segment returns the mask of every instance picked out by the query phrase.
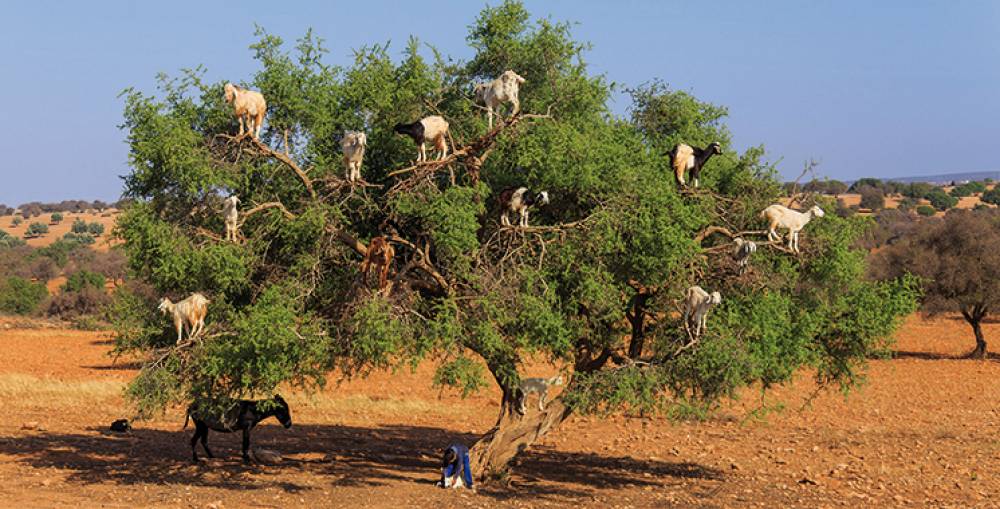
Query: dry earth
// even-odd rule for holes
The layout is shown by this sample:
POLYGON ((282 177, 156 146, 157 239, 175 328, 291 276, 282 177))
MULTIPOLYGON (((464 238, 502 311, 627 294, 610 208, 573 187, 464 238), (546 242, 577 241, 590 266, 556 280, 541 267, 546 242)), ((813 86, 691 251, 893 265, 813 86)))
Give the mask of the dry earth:
POLYGON ((21 239, 31 223, 40 222, 49 226, 49 233, 42 237, 26 239, 27 244, 34 247, 42 247, 50 244, 70 231, 74 220, 81 219, 89 223, 98 222, 105 226, 105 234, 98 238, 93 248, 99 251, 106 251, 111 247, 110 233, 114 226, 118 211, 111 209, 102 214, 94 213, 63 213, 64 219, 58 224, 50 224, 51 213, 44 213, 39 216, 27 219, 16 227, 12 226, 13 215, 0 217, 0 229, 21 239))
MULTIPOLYGON (((285 462, 272 466, 244 466, 239 459, 238 436, 211 434, 218 459, 192 465, 182 414, 175 409, 156 421, 139 423, 130 435, 105 432, 111 420, 127 416, 120 394, 123 384, 134 375, 133 365, 106 357, 111 344, 105 334, 54 329, 23 329, 14 321, 0 319, 0 339, 6 355, 0 356, 0 495, 5 506, 32 507, 565 507, 996 507, 1000 502, 1000 417, 995 404, 1000 385, 1000 362, 957 359, 972 346, 969 332, 961 320, 911 318, 899 334, 895 359, 873 361, 867 385, 846 398, 836 391, 820 393, 807 408, 799 410, 814 387, 805 372, 796 383, 767 394, 769 407, 784 401, 785 409, 756 420, 745 418, 761 401, 753 390, 708 422, 675 424, 661 418, 573 418, 522 457, 508 486, 484 486, 475 493, 434 489, 436 450, 452 441, 470 442, 492 424, 497 409, 493 390, 466 400, 430 387, 431 366, 334 385, 314 396, 292 396, 294 428, 285 431, 272 420, 256 432, 255 444, 285 453, 285 462)), ((1000 324, 988 324, 987 337, 999 337, 1000 324)))

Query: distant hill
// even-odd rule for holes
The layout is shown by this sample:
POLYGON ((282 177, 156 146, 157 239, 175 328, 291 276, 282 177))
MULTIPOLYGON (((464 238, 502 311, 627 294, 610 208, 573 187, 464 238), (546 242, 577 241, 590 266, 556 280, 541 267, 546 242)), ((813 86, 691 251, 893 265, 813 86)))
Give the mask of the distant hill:
MULTIPOLYGON (((948 184, 952 182, 981 181, 988 178, 996 181, 1000 181, 1000 169, 993 171, 969 172, 922 176, 883 178, 879 180, 888 181, 894 181, 907 183, 916 182, 924 182, 932 184, 948 184)), ((848 184, 852 183, 849 180, 848 184)))

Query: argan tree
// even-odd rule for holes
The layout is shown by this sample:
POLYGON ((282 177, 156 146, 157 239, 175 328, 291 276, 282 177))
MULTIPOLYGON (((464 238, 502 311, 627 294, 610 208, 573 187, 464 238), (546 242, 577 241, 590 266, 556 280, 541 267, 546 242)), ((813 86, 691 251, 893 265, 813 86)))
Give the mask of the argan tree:
POLYGON ((922 310, 930 315, 951 312, 959 312, 972 328, 977 343, 970 356, 981 359, 987 352, 987 344, 981 325, 990 312, 1000 309, 1000 216, 995 209, 971 211, 952 210, 942 218, 924 219, 916 223, 898 241, 879 253, 872 265, 872 274, 877 278, 894 278, 906 272, 920 277, 923 284, 922 310))
POLYGON ((503 471, 510 459, 575 412, 709 411, 740 387, 787 382, 800 367, 812 366, 820 383, 851 385, 867 355, 884 346, 900 317, 914 307, 913 287, 908 281, 863 282, 865 252, 850 247, 871 220, 828 217, 813 222, 803 234, 803 255, 795 256, 763 240, 749 273, 739 277, 729 255, 731 235, 762 228, 758 213, 780 197, 772 169, 759 163, 760 147, 736 154, 724 123, 725 111, 658 83, 634 89, 631 117, 618 118, 607 109, 611 86, 603 76, 591 75, 583 59, 586 45, 572 40, 568 24, 532 20, 518 1, 482 10, 466 38, 476 55, 466 63, 446 60, 411 40, 396 61, 385 44, 357 49, 353 65, 343 68, 323 63, 323 44, 309 33, 288 54, 279 38, 262 31, 252 49, 262 69, 243 84, 261 91, 274 108, 260 142, 234 136, 238 125, 223 100, 222 83, 205 83, 199 71, 163 81, 160 97, 126 90, 124 125, 132 151, 124 195, 134 202, 119 219, 116 235, 123 239, 132 274, 170 298, 200 290, 212 298, 204 338, 174 346, 168 324, 156 312, 155 298, 122 293, 116 304, 118 350, 145 354, 148 360, 128 392, 144 415, 190 400, 222 406, 235 397, 273 392, 281 383, 309 387, 323 384, 328 375, 362 376, 374 369, 437 362, 436 382, 468 393, 496 383, 502 399, 496 425, 472 448, 476 473, 503 471), (521 90, 522 113, 487 130, 484 113, 472 103, 472 83, 492 78, 511 68, 527 79, 521 90), (570 378, 565 392, 539 412, 518 413, 520 368, 526 358, 546 357, 570 378), (452 153, 445 161, 412 165, 417 151, 410 139, 393 134, 392 126, 439 113, 451 124, 452 153), (665 153, 678 140, 699 145, 719 140, 726 152, 707 163, 699 191, 680 193, 672 182, 665 153), (699 342, 692 342, 680 323, 675 302, 692 283, 725 295, 699 342), (550 191, 552 204, 533 212, 529 228, 500 228, 497 194, 511 185, 550 191), (371 237, 385 235, 396 249, 388 286, 381 290, 358 274, 371 237), (343 182, 339 141, 345 129, 366 131, 369 140, 359 185, 343 182), (222 198, 234 192, 242 198, 241 243, 223 242, 222 198))

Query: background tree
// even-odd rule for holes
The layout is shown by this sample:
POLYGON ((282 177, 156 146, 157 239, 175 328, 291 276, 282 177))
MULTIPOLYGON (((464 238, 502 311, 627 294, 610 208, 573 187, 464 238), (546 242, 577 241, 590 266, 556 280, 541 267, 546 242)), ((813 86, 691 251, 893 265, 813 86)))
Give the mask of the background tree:
POLYGON ((222 83, 204 83, 198 71, 162 81, 162 98, 126 90, 124 126, 131 149, 125 196, 132 201, 116 227, 133 275, 154 290, 146 293, 117 292, 117 350, 146 356, 148 361, 128 391, 143 416, 192 399, 221 409, 231 398, 272 392, 281 383, 310 387, 322 384, 332 368, 347 377, 426 360, 438 363, 435 381, 469 393, 494 380, 502 394, 495 426, 472 448, 476 472, 491 474, 574 412, 708 412, 741 386, 785 383, 801 366, 812 366, 820 383, 851 385, 868 355, 884 347, 899 318, 914 306, 911 282, 863 282, 865 252, 851 245, 872 223, 866 218, 839 219, 832 214, 809 225, 800 258, 766 242, 756 256, 754 273, 735 278, 726 233, 761 229, 759 211, 780 198, 773 168, 760 164, 761 146, 737 155, 723 122, 725 110, 656 82, 634 89, 629 119, 616 118, 607 108, 612 86, 587 70, 584 44, 572 40, 569 24, 532 19, 518 1, 484 9, 470 27, 468 42, 475 54, 467 63, 445 60, 432 49, 427 60, 413 38, 395 62, 383 44, 360 48, 348 69, 322 64, 323 42, 309 34, 298 42, 295 56, 285 52, 281 39, 263 32, 252 50, 263 69, 247 83, 280 104, 280 143, 269 131, 262 143, 230 137, 237 127, 222 98, 222 83), (472 83, 495 77, 510 68, 528 79, 521 91, 523 115, 487 130, 484 115, 471 102, 472 83), (173 345, 168 324, 155 311, 158 296, 180 296, 193 291, 210 292, 207 340, 173 345), (392 125, 439 113, 450 121, 455 154, 444 162, 413 166, 413 142, 393 134, 392 125), (518 413, 519 382, 525 358, 541 355, 560 368, 571 382, 541 412, 518 413), (702 191, 681 195, 673 184, 664 152, 678 140, 698 145, 718 140, 726 149, 702 172, 702 191), (696 283, 726 295, 700 342, 692 345, 673 310, 684 289, 696 283), (521 185, 551 191, 552 204, 532 215, 532 226, 520 230, 499 228, 496 198, 502 188, 521 185), (367 287, 357 270, 370 237, 386 233, 397 249, 388 289, 367 287), (342 181, 338 138, 345 129, 364 129, 369 137, 363 176, 372 186, 353 187, 342 181), (234 191, 245 202, 244 244, 222 242, 221 199, 234 191))
POLYGON ((23 219, 21 215, 16 215, 12 218, 11 225, 11 226, 16 227, 23 223, 23 219))
POLYGON ((885 196, 883 190, 869 186, 862 186, 856 190, 860 195, 860 207, 869 209, 873 211, 877 211, 883 209, 885 205, 885 196))
POLYGON ((995 205, 1000 205, 1000 186, 995 186, 989 190, 984 192, 981 198, 982 202, 989 203, 995 205))
POLYGON ((1000 216, 995 209, 978 211, 953 210, 940 219, 925 219, 917 222, 901 240, 880 253, 871 267, 875 278, 892 278, 908 272, 922 277, 923 291, 922 310, 929 315, 948 312, 959 312, 972 328, 976 341, 976 347, 970 355, 974 357, 986 356, 987 345, 981 326, 983 319, 1000 305, 1000 234, 1000 216))
POLYGON ((958 198, 950 195, 940 188, 934 188, 926 194, 926 198, 934 208, 941 211, 945 211, 955 206, 958 202, 958 198))
POLYGON ((51 214, 50 218, 50 222, 53 224, 58 224, 63 220, 63 216, 62 213, 56 212, 51 214))
POLYGON ((43 236, 49 232, 48 225, 39 222, 35 222, 30 224, 26 230, 25 235, 26 238, 32 238, 39 237, 43 236))

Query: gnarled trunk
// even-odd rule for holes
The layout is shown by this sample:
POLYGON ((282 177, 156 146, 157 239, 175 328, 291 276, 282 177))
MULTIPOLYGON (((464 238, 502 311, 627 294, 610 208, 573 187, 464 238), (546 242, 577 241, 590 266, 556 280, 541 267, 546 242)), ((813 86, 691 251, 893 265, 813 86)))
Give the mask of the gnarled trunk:
POLYGON ((970 357, 981 359, 986 357, 987 351, 987 346, 981 325, 981 322, 988 312, 987 306, 977 305, 970 310, 963 309, 962 314, 966 321, 970 324, 973 329, 976 341, 976 348, 971 352, 970 357))
POLYGON ((986 357, 987 349, 987 345, 982 330, 980 321, 975 321, 971 323, 974 333, 976 341, 976 347, 971 354, 972 359, 973 358, 981 359, 986 357))
POLYGON ((521 415, 517 410, 517 402, 512 398, 504 398, 497 424, 479 440, 470 450, 471 468, 481 482, 507 470, 508 463, 517 455, 536 442, 550 431, 555 428, 571 415, 572 410, 563 403, 561 397, 547 403, 543 411, 538 411, 536 406, 528 405, 526 415, 521 415))

